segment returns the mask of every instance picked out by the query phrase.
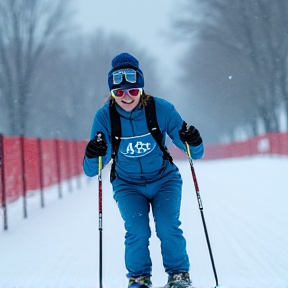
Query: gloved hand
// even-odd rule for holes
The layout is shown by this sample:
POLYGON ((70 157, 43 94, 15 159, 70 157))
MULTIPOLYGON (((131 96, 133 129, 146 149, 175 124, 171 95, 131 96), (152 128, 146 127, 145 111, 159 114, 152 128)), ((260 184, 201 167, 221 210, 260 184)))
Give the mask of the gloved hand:
POLYGON ((105 134, 101 132, 97 132, 96 136, 91 140, 88 143, 86 147, 85 154, 86 157, 92 159, 90 158, 95 158, 101 156, 105 156, 107 151, 107 144, 105 138, 105 134))
POLYGON ((202 139, 199 132, 194 126, 189 126, 184 120, 183 123, 182 127, 179 131, 179 135, 181 140, 184 144, 186 141, 189 145, 193 146, 197 146, 201 144, 202 143, 202 139))

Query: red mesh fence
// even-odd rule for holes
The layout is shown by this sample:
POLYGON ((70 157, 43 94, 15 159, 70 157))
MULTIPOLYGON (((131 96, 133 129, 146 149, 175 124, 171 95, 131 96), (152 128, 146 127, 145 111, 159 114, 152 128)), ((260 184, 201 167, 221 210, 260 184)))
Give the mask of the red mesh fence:
MULTIPOLYGON (((214 159, 218 159, 236 157, 241 157, 255 155, 265 154, 269 154, 288 155, 288 133, 286 132, 284 133, 272 132, 264 135, 255 137, 251 139, 244 141, 235 142, 227 144, 209 145, 205 145, 205 151, 203 159, 209 160, 214 159)), ((188 157, 174 145, 169 148, 169 150, 174 159, 185 159, 188 157)))
POLYGON ((57 151, 56 150, 56 140, 52 139, 44 139, 41 141, 42 161, 43 185, 45 187, 47 187, 58 182, 57 173, 57 164, 56 159, 57 161, 56 155, 57 151))
MULTIPOLYGON (((7 203, 15 201, 25 192, 36 190, 41 188, 41 186, 46 187, 82 174, 82 163, 85 147, 87 142, 84 140, 77 141, 71 140, 43 139, 20 137, 10 137, 0 136, 0 172, 2 177, 0 179, 0 194, 5 193, 5 198, 7 203)), ((4 198, 0 196, 0 203, 2 203, 4 198)))
POLYGON ((6 201, 9 202, 15 201, 17 199, 22 195, 23 185, 22 176, 23 171, 21 163, 21 143, 19 137, 8 137, 10 138, 3 137, 3 143, 2 141, 3 149, 3 161, 2 165, 1 170, 3 169, 5 173, 5 177, 4 177, 3 181, 5 181, 5 187, 6 201))

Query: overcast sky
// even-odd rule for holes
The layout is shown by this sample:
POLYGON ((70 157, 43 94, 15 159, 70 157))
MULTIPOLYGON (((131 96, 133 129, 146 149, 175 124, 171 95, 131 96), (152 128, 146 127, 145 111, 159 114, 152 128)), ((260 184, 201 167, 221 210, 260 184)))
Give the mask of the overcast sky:
POLYGON ((98 28, 102 27, 104 31, 124 33, 130 38, 135 40, 140 48, 144 48, 148 50, 150 55, 156 57, 159 61, 159 73, 163 73, 172 79, 173 74, 177 63, 177 58, 181 50, 182 46, 176 43, 172 44, 167 37, 171 26, 169 17, 170 18, 176 6, 179 1, 173 0, 147 0, 143 1, 129 0, 107 0, 103 1, 97 0, 74 0, 77 13, 77 20, 85 32, 91 32, 98 28))

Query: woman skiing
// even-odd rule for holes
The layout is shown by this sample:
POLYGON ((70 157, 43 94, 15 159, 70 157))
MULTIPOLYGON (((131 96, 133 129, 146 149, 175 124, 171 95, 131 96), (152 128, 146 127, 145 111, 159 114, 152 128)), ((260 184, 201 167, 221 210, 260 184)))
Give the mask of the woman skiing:
POLYGON ((144 77, 139 65, 138 60, 128 53, 121 53, 112 60, 112 68, 108 75, 108 82, 111 98, 96 112, 92 128, 89 142, 86 147, 83 165, 84 172, 91 177, 98 174, 98 164, 99 156, 103 157, 103 166, 109 162, 112 156, 113 162, 111 168, 111 181, 113 189, 113 195, 118 205, 126 229, 125 244, 125 264, 128 271, 127 276, 129 280, 128 287, 143 285, 152 287, 151 277, 152 267, 149 251, 149 239, 151 235, 149 224, 149 213, 151 208, 155 224, 157 236, 160 240, 163 265, 168 276, 167 288, 184 288, 192 285, 189 275, 189 260, 186 249, 186 241, 180 228, 179 218, 181 201, 182 181, 180 174, 165 146, 166 133, 171 138, 174 144, 184 151, 185 147, 184 143, 188 143, 192 157, 197 160, 202 157, 204 150, 201 136, 196 128, 185 123, 172 104, 165 100, 144 93, 144 77))

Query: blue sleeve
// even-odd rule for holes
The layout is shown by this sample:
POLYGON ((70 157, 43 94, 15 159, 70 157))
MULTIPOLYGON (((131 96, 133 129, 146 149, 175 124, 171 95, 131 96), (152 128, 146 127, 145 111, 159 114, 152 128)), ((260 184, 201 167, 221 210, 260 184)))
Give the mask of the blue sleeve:
MULTIPOLYGON (((166 116, 167 114, 166 121, 167 133, 170 138, 175 145, 184 152, 186 152, 185 148, 185 144, 181 141, 179 135, 179 131, 181 128, 183 123, 183 119, 172 104, 166 101, 167 105, 167 110, 164 112, 166 116)), ((193 159, 199 159, 203 156, 204 152, 204 146, 202 142, 199 146, 193 146, 189 145, 191 155, 193 159)))
MULTIPOLYGON (((97 132, 102 132, 105 134, 105 138, 107 142, 108 149, 106 154, 102 159, 102 168, 110 161, 111 157, 111 140, 109 112, 109 109, 105 109, 107 105, 105 105, 105 106, 96 112, 90 135, 90 139, 93 139, 96 135, 97 132)), ((99 161, 98 157, 96 158, 92 158, 90 159, 85 156, 84 157, 83 164, 83 168, 84 172, 87 176, 92 177, 98 175, 98 167, 99 161)))

